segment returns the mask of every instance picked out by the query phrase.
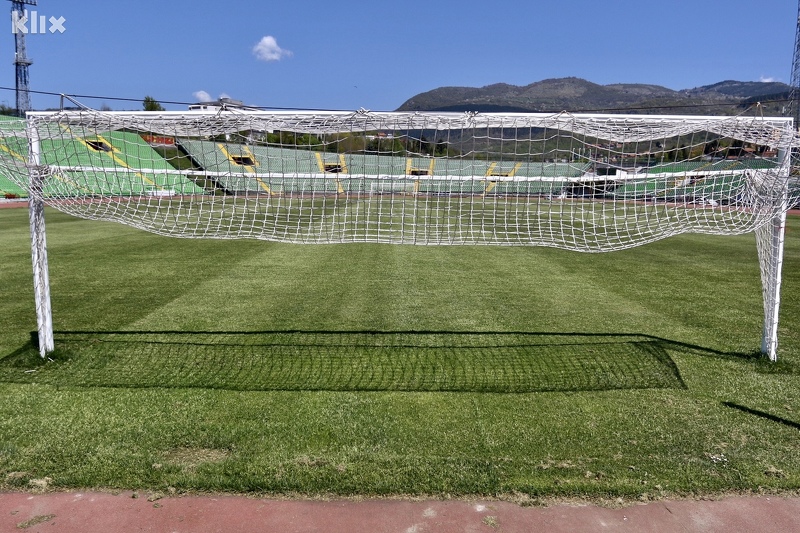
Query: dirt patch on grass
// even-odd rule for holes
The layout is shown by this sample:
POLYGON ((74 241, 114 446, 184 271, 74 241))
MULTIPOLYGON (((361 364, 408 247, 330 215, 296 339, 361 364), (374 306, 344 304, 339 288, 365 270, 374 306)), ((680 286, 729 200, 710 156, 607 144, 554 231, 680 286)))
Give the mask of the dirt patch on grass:
POLYGON ((192 471, 202 464, 215 463, 219 463, 227 459, 230 455, 229 450, 206 448, 177 448, 169 451, 164 454, 164 462, 181 467, 185 471, 192 471))
POLYGON ((319 468, 328 465, 328 461, 322 458, 310 457, 306 455, 301 456, 296 458, 294 462, 299 466, 303 467, 312 468, 319 468))

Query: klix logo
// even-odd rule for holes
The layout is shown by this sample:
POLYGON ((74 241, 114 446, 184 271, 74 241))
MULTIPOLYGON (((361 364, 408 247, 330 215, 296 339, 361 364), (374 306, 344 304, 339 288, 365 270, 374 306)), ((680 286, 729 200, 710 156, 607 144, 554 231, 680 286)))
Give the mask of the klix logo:
POLYGON ((63 33, 66 29, 64 26, 66 19, 62 16, 57 18, 52 16, 48 18, 44 15, 40 15, 35 11, 28 12, 28 9, 21 12, 14 10, 11 17, 13 34, 29 34, 63 33))

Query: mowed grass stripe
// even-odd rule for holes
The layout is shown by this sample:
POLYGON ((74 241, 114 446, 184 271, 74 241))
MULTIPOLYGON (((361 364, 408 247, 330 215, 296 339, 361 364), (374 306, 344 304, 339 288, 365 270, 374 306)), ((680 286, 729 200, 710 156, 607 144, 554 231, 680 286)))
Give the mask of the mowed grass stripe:
POLYGON ((152 235, 114 223, 94 222, 88 229, 76 219, 50 215, 48 222, 48 241, 55 329, 98 330, 123 329, 203 283, 205 278, 217 275, 217 269, 232 257, 258 253, 257 242, 242 241, 243 246, 235 247, 236 243, 229 241, 203 241, 176 239, 152 235))
MULTIPOLYGON (((727 293, 727 283, 741 290, 741 295, 750 297, 746 306, 761 304, 757 265, 747 265, 749 287, 720 279, 711 285, 699 272, 709 255, 694 260, 690 252, 680 251, 680 262, 663 253, 643 258, 634 252, 588 256, 550 249, 474 247, 418 247, 361 244, 310 246, 246 243, 241 251, 230 243, 221 243, 224 251, 187 259, 170 258, 171 276, 187 278, 175 282, 182 292, 169 291, 172 297, 125 327, 134 330, 244 331, 305 330, 382 331, 413 330, 469 331, 594 332, 602 324, 601 331, 653 334, 679 327, 687 336, 678 340, 699 341, 690 337, 713 325, 717 313, 712 307, 721 303, 714 295, 727 293), (657 282, 636 272, 640 262, 664 263, 648 272, 657 282), (608 273, 626 269, 630 273, 619 277, 608 273)), ((140 280, 152 276, 147 258, 128 253, 125 259, 141 272, 140 280)), ((163 238, 144 235, 142 249, 148 250, 163 238)), ((757 315, 749 323, 756 328, 761 326, 757 315)))
MULTIPOLYGON (((610 276, 607 272, 643 262, 635 251, 609 255, 582 256, 551 249, 464 247, 421 248, 385 245, 298 246, 247 242, 177 241, 123 229, 114 241, 103 232, 117 228, 108 224, 91 239, 81 232, 58 243, 73 255, 105 267, 95 274, 112 278, 121 273, 121 291, 107 278, 108 300, 73 291, 68 298, 106 307, 103 317, 119 317, 109 326, 62 329, 94 332, 96 343, 88 337, 69 343, 69 358, 85 357, 89 370, 111 364, 108 376, 62 382, 120 386, 208 386, 239 390, 310 389, 353 390, 470 390, 517 392, 544 390, 673 386, 668 366, 662 379, 642 379, 642 368, 659 368, 658 358, 652 360, 636 341, 621 340, 616 351, 607 345, 602 353, 594 352, 591 341, 583 340, 586 349, 556 343, 550 348, 531 342, 522 355, 505 345, 512 371, 493 373, 504 363, 479 345, 464 358, 437 350, 422 358, 415 338, 407 346, 378 348, 367 345, 343 353, 330 338, 330 346, 307 346, 298 335, 290 349, 276 349, 268 333, 284 331, 335 331, 348 332, 437 331, 443 333, 523 331, 535 333, 639 333, 657 336, 665 330, 681 333, 672 340, 706 345, 702 336, 709 321, 697 321, 704 311, 688 310, 688 320, 665 304, 664 293, 690 307, 704 286, 685 282, 686 272, 698 272, 705 257, 699 251, 666 257, 655 255, 648 263, 659 283, 654 286, 631 276, 610 276), (200 349, 188 338, 190 349, 181 349, 181 336, 154 341, 102 342, 106 330, 138 332, 262 332, 267 349, 255 350, 251 346, 219 348, 214 341, 200 349), (152 294, 151 285, 168 288, 140 306, 141 294, 152 294), (570 366, 591 379, 574 379, 570 366), (626 375, 625 368, 632 379, 607 379, 607 375, 626 375), (611 371, 603 372, 603 361, 614 361, 611 371), (458 373, 453 365, 464 365, 469 369, 458 373), (81 348, 81 341, 94 348, 91 352, 81 348), (153 250, 165 251, 166 257, 153 255, 153 250), (573 378, 553 379, 562 373, 573 378)), ((760 322, 752 319, 754 340, 760 322)), ((459 342, 452 334, 445 345, 459 342)), ((79 375, 80 364, 70 366, 79 375)), ((692 251, 692 236, 685 245, 692 251)), ((708 306, 708 298, 695 304, 708 306)), ((503 354, 503 345, 492 348, 503 354)))

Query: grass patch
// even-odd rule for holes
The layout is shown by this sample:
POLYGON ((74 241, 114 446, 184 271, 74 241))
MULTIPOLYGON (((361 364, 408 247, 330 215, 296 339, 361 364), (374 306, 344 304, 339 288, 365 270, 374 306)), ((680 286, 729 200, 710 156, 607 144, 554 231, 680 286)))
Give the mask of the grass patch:
POLYGON ((0 242, 5 243, 0 285, 11 288, 0 304, 5 327, 0 333, 0 488, 32 490, 45 479, 48 489, 101 487, 159 492, 202 491, 360 495, 515 495, 525 499, 560 497, 638 498, 748 491, 788 492, 800 489, 800 339, 793 325, 800 322, 800 221, 792 217, 787 236, 778 364, 769 363, 757 355, 763 318, 755 238, 687 235, 613 254, 585 255, 541 248, 421 247, 371 245, 297 246, 248 241, 171 240, 110 223, 80 221, 48 210, 48 242, 57 351, 50 362, 40 361, 29 334, 35 328, 26 210, 0 210, 0 242))

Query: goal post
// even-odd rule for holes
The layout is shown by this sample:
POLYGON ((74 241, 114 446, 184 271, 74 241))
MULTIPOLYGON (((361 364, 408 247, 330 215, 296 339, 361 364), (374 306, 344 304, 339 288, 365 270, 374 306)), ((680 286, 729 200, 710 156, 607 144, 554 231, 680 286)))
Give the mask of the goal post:
POLYGON ((756 234, 764 301, 763 353, 776 360, 781 274, 786 213, 800 195, 791 155, 800 143, 790 118, 754 116, 729 117, 518 113, 434 113, 217 110, 178 112, 104 112, 85 109, 77 111, 31 112, 25 120, 0 120, 0 172, 28 192, 41 355, 53 350, 43 205, 86 219, 115 221, 161 235, 185 238, 251 239, 304 244, 367 243, 450 245, 546 246, 591 253, 626 249, 684 233, 727 235, 756 234))
MULTIPOLYGON (((787 214, 788 208, 797 203, 797 179, 792 183, 790 177, 786 183, 783 191, 778 191, 776 202, 783 207, 777 211, 771 220, 756 230, 756 241, 761 275, 764 310, 764 324, 762 338, 761 352, 767 355, 774 362, 777 358, 778 333, 783 261, 787 214), (794 197, 790 192, 791 185, 795 186, 794 197)), ((792 155, 793 149, 781 151, 780 156, 781 164, 789 168, 789 176, 791 176, 793 166, 792 155)))
POLYGON ((28 191, 29 219, 31 238, 31 249, 33 272, 33 281, 35 304, 37 319, 37 340, 42 358, 54 350, 54 338, 50 297, 49 269, 48 265, 44 211, 45 201, 43 194, 43 181, 38 169, 40 165, 38 131, 34 128, 28 128, 29 156, 29 184, 28 191))
POLYGON ((767 354, 772 361, 777 359, 778 332, 783 256, 786 218, 786 211, 775 216, 772 221, 756 230, 756 239, 760 266, 764 307, 764 323, 761 350, 763 354, 767 354))

